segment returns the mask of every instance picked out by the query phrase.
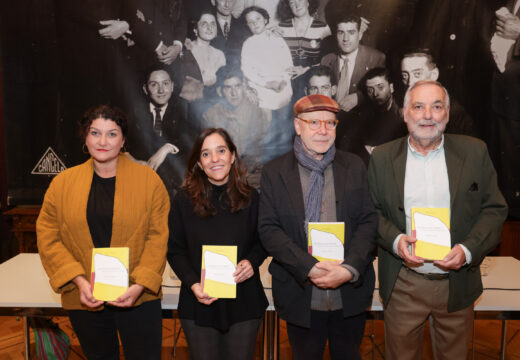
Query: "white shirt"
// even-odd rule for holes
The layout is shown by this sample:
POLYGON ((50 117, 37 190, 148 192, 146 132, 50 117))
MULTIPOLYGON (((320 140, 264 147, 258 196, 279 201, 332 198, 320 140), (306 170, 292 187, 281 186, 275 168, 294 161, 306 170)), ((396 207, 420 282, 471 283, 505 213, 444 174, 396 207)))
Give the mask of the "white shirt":
POLYGON ((231 21, 231 15, 229 15, 226 17, 218 13, 217 14, 217 20, 219 24, 221 30, 224 35, 224 28, 226 23, 228 24, 228 28, 230 31, 231 21))
MULTIPOLYGON (((152 103, 151 102, 149 103, 150 111, 152 114, 153 124, 151 125, 155 126, 155 108, 159 106, 156 106, 152 103)), ((166 104, 161 107, 160 108, 160 114, 162 120, 164 117, 165 112, 168 105, 169 104, 166 104)))

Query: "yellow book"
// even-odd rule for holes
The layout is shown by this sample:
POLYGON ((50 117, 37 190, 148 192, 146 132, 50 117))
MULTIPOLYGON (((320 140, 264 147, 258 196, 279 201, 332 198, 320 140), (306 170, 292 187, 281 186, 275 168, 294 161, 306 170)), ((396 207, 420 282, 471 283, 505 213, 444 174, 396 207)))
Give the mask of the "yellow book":
POLYGON ((237 265, 237 246, 224 246, 204 245, 202 249, 202 260, 201 285, 204 293, 216 298, 236 298, 236 284, 233 275, 237 265))
POLYGON ((417 208, 413 207, 411 210, 412 230, 412 236, 417 239, 414 249, 416 256, 429 260, 442 260, 451 250, 450 219, 450 212, 449 208, 417 208))
POLYGON ((308 227, 308 250, 311 255, 320 261, 344 260, 344 252, 345 222, 309 222, 308 227))
POLYGON ((93 291, 93 295, 95 299, 105 301, 114 301, 128 289, 129 277, 129 247, 115 247, 113 248, 93 248, 92 253, 91 284, 93 291))

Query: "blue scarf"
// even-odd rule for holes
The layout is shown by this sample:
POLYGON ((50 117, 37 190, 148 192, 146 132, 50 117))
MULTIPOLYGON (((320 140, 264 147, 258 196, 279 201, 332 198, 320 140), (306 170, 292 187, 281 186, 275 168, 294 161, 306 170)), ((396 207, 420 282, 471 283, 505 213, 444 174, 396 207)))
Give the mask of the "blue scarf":
POLYGON ((305 230, 307 233, 307 226, 308 222, 318 222, 320 218, 322 203, 322 199, 324 184, 324 171, 334 159, 336 150, 334 144, 330 147, 321 160, 314 159, 305 149, 300 136, 296 136, 294 143, 294 153, 299 164, 305 168, 310 170, 311 172, 307 193, 305 196, 305 230))

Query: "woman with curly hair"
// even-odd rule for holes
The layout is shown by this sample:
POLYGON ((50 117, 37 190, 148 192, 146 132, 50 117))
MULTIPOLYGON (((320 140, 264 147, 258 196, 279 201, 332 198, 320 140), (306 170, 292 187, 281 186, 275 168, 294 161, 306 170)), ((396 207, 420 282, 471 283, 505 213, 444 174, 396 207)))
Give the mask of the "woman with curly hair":
POLYGON ((127 118, 121 110, 106 105, 90 108, 80 121, 80 132, 83 143, 83 150, 91 156, 86 162, 63 171, 54 178, 46 193, 36 225, 38 249, 43 266, 49 277, 50 284, 54 291, 61 294, 62 307, 67 310, 73 328, 87 359, 119 359, 120 338, 123 347, 125 359, 141 359, 157 360, 161 358, 162 336, 161 286, 168 240, 168 217, 170 206, 168 194, 159 176, 150 167, 136 163, 121 153, 124 147, 128 129, 127 118), (128 281, 129 285, 125 292, 112 301, 104 301, 95 297, 92 290, 91 267, 93 248, 124 247, 129 249, 128 281))

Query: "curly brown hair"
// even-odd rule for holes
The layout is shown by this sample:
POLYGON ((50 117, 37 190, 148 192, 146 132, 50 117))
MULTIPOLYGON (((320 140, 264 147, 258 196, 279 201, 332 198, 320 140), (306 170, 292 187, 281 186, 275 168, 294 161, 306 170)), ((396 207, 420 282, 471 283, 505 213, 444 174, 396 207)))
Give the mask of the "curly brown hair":
POLYGON ((199 166, 201 151, 204 141, 207 137, 213 134, 218 134, 223 138, 230 152, 235 154, 235 160, 231 167, 226 190, 226 196, 225 200, 229 203, 230 211, 233 213, 248 207, 251 199, 251 194, 254 188, 247 183, 246 176, 247 172, 237 152, 236 147, 227 131, 221 128, 207 128, 196 139, 188 160, 188 164, 184 181, 182 188, 187 192, 194 207, 195 213, 202 217, 207 217, 215 215, 217 211, 211 204, 210 200, 211 190, 211 184, 203 170, 199 166))
POLYGON ((116 107, 109 105, 100 105, 89 108, 78 122, 79 126, 79 136, 84 143, 90 128, 93 121, 99 118, 106 120, 110 120, 115 122, 121 129, 122 135, 126 139, 128 131, 128 121, 126 116, 124 112, 120 109, 116 107))

